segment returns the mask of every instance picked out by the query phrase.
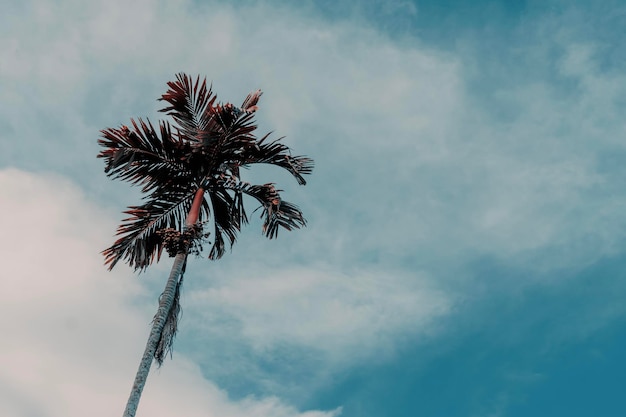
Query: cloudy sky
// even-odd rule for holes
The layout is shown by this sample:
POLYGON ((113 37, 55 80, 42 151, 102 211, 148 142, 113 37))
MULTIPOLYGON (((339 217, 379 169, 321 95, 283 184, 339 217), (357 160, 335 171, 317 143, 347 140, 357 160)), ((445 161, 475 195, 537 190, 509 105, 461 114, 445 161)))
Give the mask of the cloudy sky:
POLYGON ((624 416, 623 390, 626 385, 626 164, 626 6, 620 0, 588 1, 333 0, 292 2, 242 0, 234 3, 199 0, 3 1, 0 17, 0 286, 0 415, 8 417, 65 417, 121 415, 171 261, 167 259, 138 276, 123 264, 108 273, 99 252, 110 245, 125 206, 139 203, 139 190, 105 178, 97 144, 100 129, 128 123, 130 117, 162 118, 157 100, 178 71, 208 77, 221 100, 239 103, 252 89, 264 90, 258 114, 260 132, 273 131, 298 153, 314 157, 317 167, 305 188, 284 173, 270 169, 245 172, 253 183, 276 181, 307 215, 309 227, 269 241, 261 236, 259 219, 252 221, 232 250, 219 262, 191 259, 185 279, 182 320, 173 358, 150 375, 137 416, 236 417, 428 417, 624 416))

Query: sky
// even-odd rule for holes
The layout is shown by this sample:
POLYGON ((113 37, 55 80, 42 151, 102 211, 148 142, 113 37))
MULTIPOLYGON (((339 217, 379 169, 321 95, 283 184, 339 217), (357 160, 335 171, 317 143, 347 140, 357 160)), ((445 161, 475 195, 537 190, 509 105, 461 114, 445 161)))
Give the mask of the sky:
POLYGON ((140 190, 105 177, 97 143, 101 129, 128 124, 130 117, 163 118, 158 100, 179 71, 208 78, 220 100, 240 103, 251 90, 264 90, 257 115, 260 133, 273 132, 295 151, 314 158, 317 166, 304 188, 283 172, 264 167, 244 172, 253 183, 277 182, 287 199, 299 205, 308 220, 307 228, 266 240, 255 217, 222 260, 190 259, 181 298, 183 313, 172 359, 151 372, 136 416, 237 417, 430 417, 624 417, 626 377, 626 146, 626 5, 620 1, 422 1, 334 0, 217 2, 201 0, 1 1, 0 36, 0 271, 0 415, 8 417, 121 416, 172 259, 163 259, 139 275, 123 264, 108 272, 100 252, 111 244, 125 207, 140 202, 140 190))

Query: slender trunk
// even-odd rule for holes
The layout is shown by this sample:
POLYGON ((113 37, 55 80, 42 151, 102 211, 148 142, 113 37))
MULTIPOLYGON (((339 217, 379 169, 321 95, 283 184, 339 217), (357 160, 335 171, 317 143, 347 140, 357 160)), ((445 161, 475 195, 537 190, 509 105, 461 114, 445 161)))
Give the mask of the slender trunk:
MULTIPOLYGON (((182 253, 178 253, 175 257, 173 265, 164 290, 161 296, 158 309, 153 322, 151 331, 142 357, 124 413, 122 417, 134 417, 136 412, 143 389, 146 382, 158 343, 161 337, 166 320, 174 302, 176 289, 187 255, 187 250, 182 253)), ((186 219, 185 228, 190 227, 196 223, 198 219, 204 193, 203 189, 199 188, 196 193, 190 210, 186 219)))
POLYGON ((175 295, 177 283, 185 261, 186 253, 179 253, 176 256, 168 279, 160 300, 158 309, 154 319, 151 331, 145 348, 123 416, 126 417, 134 417, 136 412, 143 389, 153 360, 157 345, 160 339, 169 311, 172 307, 175 295))

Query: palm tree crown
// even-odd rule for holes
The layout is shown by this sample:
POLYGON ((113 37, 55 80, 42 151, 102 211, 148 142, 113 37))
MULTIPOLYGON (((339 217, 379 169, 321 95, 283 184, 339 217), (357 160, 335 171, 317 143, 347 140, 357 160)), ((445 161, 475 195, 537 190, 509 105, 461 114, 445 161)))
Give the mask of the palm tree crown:
MULTIPOLYGON (((313 161, 305 156, 292 156, 289 148, 278 140, 269 140, 269 134, 259 139, 253 134, 257 127, 252 121, 261 95, 261 90, 249 94, 240 108, 229 103, 219 104, 210 87, 199 76, 194 80, 186 74, 177 74, 176 81, 168 82, 169 90, 159 99, 169 104, 160 111, 172 116, 175 122, 173 126, 166 121, 159 122, 157 130, 149 121, 131 119, 132 128, 124 126, 102 130, 102 138, 97 142, 105 148, 97 156, 105 159, 105 171, 108 176, 141 186, 145 195, 143 204, 129 207, 125 213, 130 216, 123 220, 117 231, 119 237, 114 244, 103 252, 110 270, 122 259, 136 270, 143 270, 160 256, 167 243, 165 231, 172 230, 182 233, 187 230, 185 220, 197 192, 201 191, 208 197, 202 199, 197 224, 211 223, 212 228, 209 259, 218 259, 224 254, 227 242, 233 244, 242 225, 248 221, 243 202, 243 195, 251 196, 261 204, 264 234, 271 239, 277 236, 279 226, 289 230, 303 226, 306 222, 297 206, 281 199, 279 191, 273 183, 253 185, 239 179, 240 168, 262 163, 282 167, 292 174, 301 185, 306 183, 302 175, 312 173, 313 161)), ((195 241, 198 237, 197 233, 189 236, 195 241)))

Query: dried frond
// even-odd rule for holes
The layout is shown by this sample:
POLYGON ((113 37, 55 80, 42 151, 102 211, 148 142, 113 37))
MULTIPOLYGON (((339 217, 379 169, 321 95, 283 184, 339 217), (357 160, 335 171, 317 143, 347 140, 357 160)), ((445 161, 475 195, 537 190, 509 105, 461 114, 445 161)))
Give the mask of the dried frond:
POLYGON ((158 366, 160 367, 169 352, 171 358, 173 343, 174 339, 178 330, 178 324, 182 310, 180 304, 180 295, 183 279, 183 275, 182 273, 176 286, 174 298, 172 306, 170 309, 166 318, 164 326, 154 354, 154 358, 156 361, 158 366))

